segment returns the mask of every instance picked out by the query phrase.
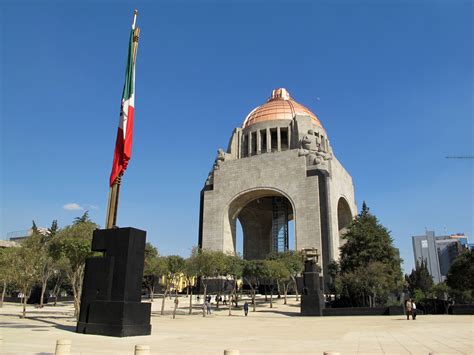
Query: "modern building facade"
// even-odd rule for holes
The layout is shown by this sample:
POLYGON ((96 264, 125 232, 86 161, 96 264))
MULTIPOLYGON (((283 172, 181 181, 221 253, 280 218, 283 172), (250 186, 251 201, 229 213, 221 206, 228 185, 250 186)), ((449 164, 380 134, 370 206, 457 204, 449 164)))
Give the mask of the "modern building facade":
POLYGON ((460 233, 447 236, 435 236, 435 231, 426 231, 426 234, 421 236, 413 236, 412 239, 415 262, 426 261, 427 267, 435 283, 445 282, 449 269, 455 258, 458 257, 464 248, 468 248, 467 236, 460 233))
POLYGON ((336 158, 326 132, 316 115, 293 99, 284 88, 274 90, 267 102, 251 111, 244 120, 242 126, 234 129, 226 151, 219 149, 215 162, 201 193, 199 244, 201 248, 236 253, 237 220, 239 220, 243 230, 243 258, 248 259, 265 258, 269 253, 289 250, 289 235, 294 235, 294 249, 317 248, 321 256, 319 260, 323 275, 327 275, 327 266, 331 260, 338 259, 342 234, 357 213, 352 178, 336 158), (290 234, 288 228, 290 220, 294 221, 294 232, 290 234))

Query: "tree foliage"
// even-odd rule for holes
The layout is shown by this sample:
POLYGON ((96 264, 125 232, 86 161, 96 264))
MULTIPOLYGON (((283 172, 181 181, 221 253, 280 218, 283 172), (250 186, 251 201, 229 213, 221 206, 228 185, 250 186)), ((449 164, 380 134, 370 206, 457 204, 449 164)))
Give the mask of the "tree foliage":
POLYGON ((364 201, 362 210, 350 225, 347 232, 344 236, 345 243, 341 248, 340 261, 338 267, 333 265, 332 272, 336 279, 334 284, 337 292, 341 297, 345 298, 347 303, 353 306, 374 306, 378 304, 387 304, 389 293, 398 293, 402 287, 401 260, 396 249, 393 245, 393 241, 388 230, 378 222, 377 218, 369 212, 368 208, 364 201))
POLYGON ((57 233, 51 242, 50 249, 51 254, 55 260, 63 260, 65 267, 65 273, 72 287, 74 299, 75 316, 79 317, 80 301, 84 271, 86 258, 93 256, 95 254, 91 250, 91 244, 93 231, 99 226, 90 220, 86 211, 82 217, 77 217, 72 225, 66 227, 57 233))
POLYGON ((468 303, 474 301, 474 251, 470 250, 464 252, 453 261, 448 273, 446 283, 451 289, 451 296, 459 303, 468 303))
POLYGON ((413 295, 415 294, 415 290, 420 290, 423 294, 427 294, 433 286, 434 284, 433 280, 428 270, 427 266, 426 261, 422 260, 421 262, 417 261, 415 267, 409 275, 405 275, 405 278, 410 294, 413 295))

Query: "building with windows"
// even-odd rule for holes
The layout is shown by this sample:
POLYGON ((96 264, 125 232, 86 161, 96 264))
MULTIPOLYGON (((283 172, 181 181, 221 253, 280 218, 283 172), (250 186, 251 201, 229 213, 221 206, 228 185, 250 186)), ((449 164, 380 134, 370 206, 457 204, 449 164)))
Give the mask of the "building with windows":
POLYGON ((199 236, 199 244, 201 248, 236 253, 237 220, 241 224, 243 235, 243 258, 248 259, 264 259, 269 253, 287 251, 291 243, 297 249, 318 248, 323 275, 328 277, 327 268, 331 260, 338 259, 341 237, 357 212, 352 178, 335 156, 326 131, 316 115, 293 99, 287 90, 280 88, 274 90, 267 102, 251 111, 243 121, 242 127, 234 128, 226 151, 219 149, 212 169, 201 192, 199 236), (289 232, 289 221, 293 221, 293 232, 289 232), (290 234, 294 239, 290 244, 290 234))
POLYGON ((447 236, 435 236, 435 231, 426 231, 426 234, 421 236, 413 236, 412 239, 415 262, 419 263, 423 260, 426 262, 428 270, 433 278, 434 283, 444 282, 448 274, 449 269, 455 258, 459 256, 463 249, 468 248, 469 243, 466 235, 460 233, 447 236))

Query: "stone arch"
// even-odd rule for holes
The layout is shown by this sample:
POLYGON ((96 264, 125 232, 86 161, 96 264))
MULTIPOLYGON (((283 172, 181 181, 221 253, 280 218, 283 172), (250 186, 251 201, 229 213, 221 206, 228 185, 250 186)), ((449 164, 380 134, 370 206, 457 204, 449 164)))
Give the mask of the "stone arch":
MULTIPOLYGON (((252 233, 255 235, 266 235, 268 232, 268 223, 271 222, 271 215, 268 215, 268 208, 269 198, 276 198, 280 197, 286 201, 288 205, 288 220, 293 220, 294 236, 294 240, 295 250, 297 245, 296 224, 296 209, 292 198, 284 192, 275 188, 263 187, 265 188, 255 188, 243 191, 231 198, 226 208, 223 212, 223 246, 227 245, 231 247, 223 251, 235 254, 236 250, 236 222, 238 218, 241 224, 244 237, 244 258, 253 259, 264 257, 270 249, 270 245, 265 244, 265 240, 260 240, 260 245, 249 246, 247 237, 252 233)), ((254 242, 258 244, 255 238, 254 242)))
POLYGON ((345 243, 342 237, 347 231, 347 227, 351 224, 353 218, 351 210, 349 205, 347 201, 344 197, 340 197, 338 201, 337 208, 338 233, 339 239, 339 246, 341 246, 345 243))

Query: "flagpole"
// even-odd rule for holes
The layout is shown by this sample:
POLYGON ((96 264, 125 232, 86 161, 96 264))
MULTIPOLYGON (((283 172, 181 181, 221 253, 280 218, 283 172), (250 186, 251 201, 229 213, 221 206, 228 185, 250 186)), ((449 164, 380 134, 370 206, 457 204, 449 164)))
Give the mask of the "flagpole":
MULTIPOLYGON (((116 226, 118 206, 119 201, 120 189, 123 173, 122 171, 115 180, 109 190, 108 205, 106 217, 106 229, 112 228, 116 226)), ((136 21, 138 13, 138 9, 134 9, 134 16, 132 25, 133 35, 133 61, 135 64, 137 51, 140 29, 136 25, 136 21)))

